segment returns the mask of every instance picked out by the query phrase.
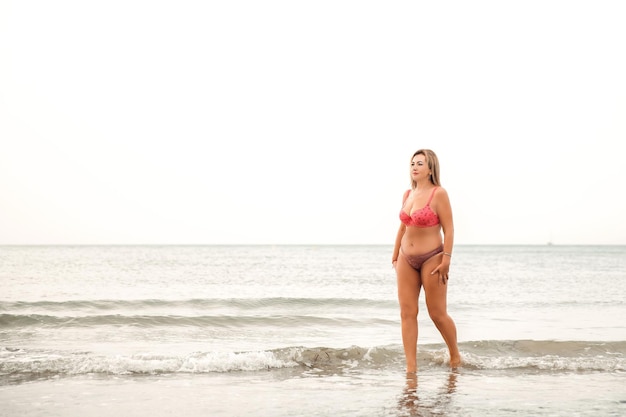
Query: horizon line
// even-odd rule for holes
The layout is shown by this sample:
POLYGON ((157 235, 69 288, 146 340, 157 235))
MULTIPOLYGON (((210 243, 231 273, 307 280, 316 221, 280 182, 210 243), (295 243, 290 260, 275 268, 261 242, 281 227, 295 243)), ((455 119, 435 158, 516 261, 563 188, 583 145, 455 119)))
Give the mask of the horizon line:
MULTIPOLYGON (((393 246, 393 243, 0 243, 0 247, 15 246, 393 246)), ((626 243, 557 243, 550 242, 546 243, 458 243, 453 246, 626 246, 626 243)))

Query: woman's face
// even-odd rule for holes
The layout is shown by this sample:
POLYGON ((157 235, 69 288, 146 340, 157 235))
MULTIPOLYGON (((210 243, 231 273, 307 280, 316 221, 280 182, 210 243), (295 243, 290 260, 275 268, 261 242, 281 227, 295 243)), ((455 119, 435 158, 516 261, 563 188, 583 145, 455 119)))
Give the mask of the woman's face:
POLYGON ((430 174, 430 170, 427 165, 425 155, 419 154, 414 156, 411 162, 411 176, 412 180, 417 181, 427 178, 430 174))

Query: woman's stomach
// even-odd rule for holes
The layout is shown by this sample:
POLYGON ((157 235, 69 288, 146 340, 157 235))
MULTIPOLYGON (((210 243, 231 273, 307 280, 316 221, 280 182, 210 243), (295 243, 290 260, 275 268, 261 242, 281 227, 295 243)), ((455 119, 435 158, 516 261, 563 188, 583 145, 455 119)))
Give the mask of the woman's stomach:
POLYGON ((433 250, 441 246, 443 242, 440 230, 440 226, 435 226, 426 228, 411 227, 407 227, 401 242, 401 251, 407 255, 419 255, 433 250))

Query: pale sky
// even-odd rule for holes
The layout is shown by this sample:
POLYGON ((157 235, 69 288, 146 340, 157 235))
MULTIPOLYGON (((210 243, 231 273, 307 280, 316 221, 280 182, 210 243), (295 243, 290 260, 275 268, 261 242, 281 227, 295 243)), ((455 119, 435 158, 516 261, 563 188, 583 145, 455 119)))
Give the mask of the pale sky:
POLYGON ((393 244, 403 192, 409 187, 409 160, 415 149, 431 148, 439 155, 442 181, 453 204, 456 244, 626 244, 626 23, 626 1, 324 1, 296 1, 0 0, 0 244, 393 244))

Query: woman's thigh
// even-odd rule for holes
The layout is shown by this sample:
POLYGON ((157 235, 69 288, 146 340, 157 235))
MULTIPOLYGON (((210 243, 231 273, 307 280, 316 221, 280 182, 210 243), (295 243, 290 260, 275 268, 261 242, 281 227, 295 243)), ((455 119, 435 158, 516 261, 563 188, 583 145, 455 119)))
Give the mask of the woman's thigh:
POLYGON ((419 295, 422 284, 420 273, 413 268, 401 253, 396 264, 397 283, 398 297, 401 307, 412 307, 417 309, 419 295))
POLYGON ((438 254, 426 261, 423 265, 421 270, 422 284, 424 288, 426 304, 430 312, 445 312, 447 307, 447 280, 444 284, 441 279, 439 273, 431 274, 436 267, 440 264, 443 254, 438 254))

